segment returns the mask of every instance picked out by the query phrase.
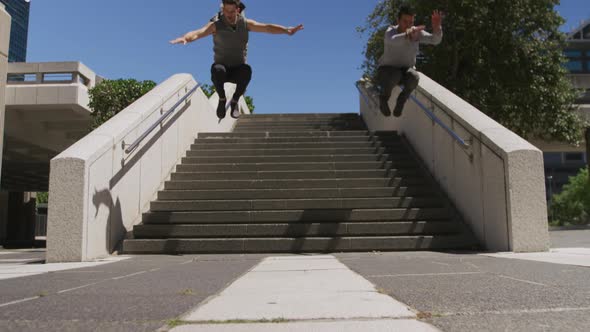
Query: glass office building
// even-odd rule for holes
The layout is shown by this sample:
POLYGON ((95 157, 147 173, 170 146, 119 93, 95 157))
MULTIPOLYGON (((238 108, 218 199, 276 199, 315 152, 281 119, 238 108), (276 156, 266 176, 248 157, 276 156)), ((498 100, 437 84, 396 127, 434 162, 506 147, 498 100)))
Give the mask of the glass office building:
POLYGON ((9 62, 26 62, 29 17, 30 3, 28 0, 0 0, 1 3, 5 5, 7 13, 12 17, 11 32, 9 51, 9 62))
POLYGON ((574 81, 574 85, 578 88, 587 90, 585 92, 578 101, 579 104, 590 104, 590 86, 588 83, 588 77, 590 77, 590 20, 587 20, 576 29, 569 34, 568 43, 565 50, 565 54, 568 60, 565 66, 569 71, 571 76, 578 78, 574 81))

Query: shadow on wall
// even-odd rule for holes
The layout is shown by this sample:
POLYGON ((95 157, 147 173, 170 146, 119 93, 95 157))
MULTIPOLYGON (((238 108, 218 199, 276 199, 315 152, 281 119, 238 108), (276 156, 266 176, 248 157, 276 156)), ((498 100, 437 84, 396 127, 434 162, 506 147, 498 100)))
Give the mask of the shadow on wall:
POLYGON ((93 197, 93 204, 96 209, 95 219, 98 216, 99 210, 103 205, 110 211, 107 220, 106 233, 108 237, 106 244, 106 251, 110 253, 114 252, 118 245, 120 240, 118 234, 124 234, 126 230, 123 224, 122 211, 121 204, 118 198, 115 203, 108 188, 97 192, 96 188, 93 197))

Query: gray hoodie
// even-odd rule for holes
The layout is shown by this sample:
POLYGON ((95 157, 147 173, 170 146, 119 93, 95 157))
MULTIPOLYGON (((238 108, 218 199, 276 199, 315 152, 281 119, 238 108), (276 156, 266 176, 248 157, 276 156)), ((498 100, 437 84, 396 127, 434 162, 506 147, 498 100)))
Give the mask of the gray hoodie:
POLYGON ((419 44, 427 44, 438 45, 442 40, 442 29, 439 33, 431 34, 425 31, 421 31, 421 38, 417 41, 412 41, 407 38, 405 33, 397 33, 398 26, 390 26, 385 33, 384 44, 384 52, 379 61, 379 66, 391 66, 401 68, 410 68, 415 66, 416 62, 416 56, 419 51, 419 44))

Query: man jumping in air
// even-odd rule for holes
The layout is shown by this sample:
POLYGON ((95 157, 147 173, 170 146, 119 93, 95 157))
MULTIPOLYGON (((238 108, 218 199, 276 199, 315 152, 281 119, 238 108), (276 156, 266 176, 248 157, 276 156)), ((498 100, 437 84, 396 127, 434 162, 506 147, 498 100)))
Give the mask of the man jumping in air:
POLYGON ((212 81, 219 96, 219 103, 217 109, 217 117, 222 120, 226 114, 226 97, 224 87, 224 83, 228 82, 235 83, 237 86, 230 102, 232 118, 239 118, 238 100, 244 93, 251 79, 253 69, 246 63, 249 35, 249 31, 273 34, 287 34, 291 36, 303 29, 303 24, 295 27, 285 27, 280 25, 260 23, 253 20, 244 18, 239 12, 240 0, 223 0, 222 14, 219 20, 208 23, 198 30, 188 32, 183 36, 171 41, 172 44, 186 44, 213 34, 214 48, 214 62, 211 68, 212 81))
POLYGON ((407 6, 402 6, 399 11, 398 18, 398 25, 389 27, 385 33, 384 44, 384 53, 379 60, 379 65, 377 73, 377 82, 380 92, 380 109, 383 115, 390 116, 391 114, 388 104, 393 88, 400 83, 404 88, 397 99, 393 114, 396 117, 401 116, 405 103, 418 84, 419 79, 419 75, 414 67, 416 63, 416 56, 419 51, 419 44, 429 44, 438 45, 442 39, 442 16, 438 11, 434 11, 431 18, 433 29, 433 33, 431 34, 425 31, 425 26, 414 26, 415 13, 411 7, 407 6))

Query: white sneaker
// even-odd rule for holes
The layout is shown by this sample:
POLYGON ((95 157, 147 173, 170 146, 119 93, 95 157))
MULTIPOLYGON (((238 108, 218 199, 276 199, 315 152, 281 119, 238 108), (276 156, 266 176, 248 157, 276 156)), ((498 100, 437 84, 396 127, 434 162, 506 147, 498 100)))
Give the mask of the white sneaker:
POLYGON ((240 113, 239 104, 232 101, 230 104, 231 104, 231 114, 230 114, 232 118, 237 119, 240 117, 240 113))

